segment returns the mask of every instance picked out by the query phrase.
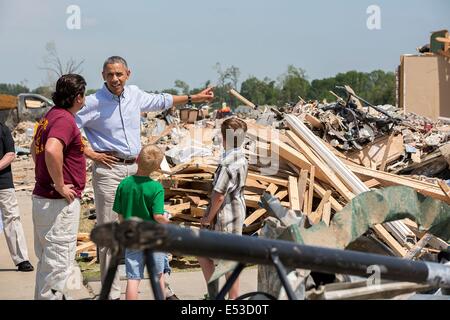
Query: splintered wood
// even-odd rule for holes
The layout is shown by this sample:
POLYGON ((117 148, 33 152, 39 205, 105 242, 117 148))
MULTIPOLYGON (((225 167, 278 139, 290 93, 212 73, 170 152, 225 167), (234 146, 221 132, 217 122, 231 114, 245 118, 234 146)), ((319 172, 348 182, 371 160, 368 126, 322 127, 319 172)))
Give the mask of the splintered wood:
POLYGON ((78 257, 87 258, 96 258, 97 256, 97 248, 96 244, 92 241, 91 242, 89 233, 78 233, 77 236, 77 241, 76 254, 78 257))
MULTIPOLYGON (((343 209, 356 195, 372 188, 379 188, 395 185, 401 185, 411 187, 424 194, 450 203, 450 188, 443 182, 438 185, 391 173, 384 172, 387 163, 404 152, 402 136, 393 134, 368 145, 362 152, 343 154, 321 139, 323 145, 321 149, 313 145, 315 140, 307 137, 309 133, 305 133, 293 128, 294 124, 288 122, 288 128, 282 131, 248 122, 247 138, 251 141, 244 145, 244 153, 249 161, 249 169, 244 192, 244 197, 247 210, 243 230, 243 234, 251 234, 259 230, 268 214, 267 210, 260 207, 260 196, 265 192, 279 199, 282 206, 306 217, 310 225, 322 224, 329 226, 335 214, 343 209), (331 152, 332 158, 324 151, 331 152), (343 175, 341 171, 346 171, 348 175, 343 175)), ((165 172, 159 179, 165 188, 165 210, 171 213, 173 222, 192 227, 199 227, 201 219, 207 212, 213 190, 212 181, 217 165, 192 162, 172 167, 172 173, 165 172)), ((427 236, 406 224, 403 226, 399 223, 372 226, 375 235, 390 248, 395 255, 408 258, 416 258, 424 247, 445 246, 437 238, 427 236), (423 240, 419 243, 402 241, 402 233, 409 229, 408 235, 423 240)), ((316 117, 308 116, 304 119, 314 128, 322 128, 322 124, 316 117)))

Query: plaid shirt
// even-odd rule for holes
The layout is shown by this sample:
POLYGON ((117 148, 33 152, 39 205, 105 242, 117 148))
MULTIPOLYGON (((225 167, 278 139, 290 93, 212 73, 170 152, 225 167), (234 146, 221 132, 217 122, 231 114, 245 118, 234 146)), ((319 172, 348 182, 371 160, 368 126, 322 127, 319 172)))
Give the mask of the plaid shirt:
POLYGON ((226 152, 222 161, 215 172, 213 184, 213 190, 217 192, 225 195, 224 203, 217 214, 214 230, 229 233, 242 234, 242 228, 246 213, 246 208, 244 196, 244 190, 248 169, 248 163, 240 148, 230 150, 226 152))

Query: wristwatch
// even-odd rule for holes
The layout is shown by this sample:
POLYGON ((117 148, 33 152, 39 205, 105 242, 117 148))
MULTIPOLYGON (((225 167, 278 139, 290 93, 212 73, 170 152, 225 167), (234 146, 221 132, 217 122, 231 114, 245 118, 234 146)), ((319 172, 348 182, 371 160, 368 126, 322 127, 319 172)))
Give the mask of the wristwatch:
POLYGON ((190 105, 192 105, 192 99, 191 95, 188 95, 188 100, 187 104, 190 105))

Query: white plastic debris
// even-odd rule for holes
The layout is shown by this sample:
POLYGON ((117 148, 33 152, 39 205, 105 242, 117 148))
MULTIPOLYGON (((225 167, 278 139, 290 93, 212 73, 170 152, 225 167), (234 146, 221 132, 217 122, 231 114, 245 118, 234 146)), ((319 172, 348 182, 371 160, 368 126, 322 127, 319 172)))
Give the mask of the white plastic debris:
POLYGON ((183 163, 190 161, 192 157, 201 157, 212 156, 213 154, 211 150, 204 147, 196 146, 190 145, 192 146, 176 146, 169 150, 165 152, 165 155, 171 158, 174 164, 178 164, 183 163))

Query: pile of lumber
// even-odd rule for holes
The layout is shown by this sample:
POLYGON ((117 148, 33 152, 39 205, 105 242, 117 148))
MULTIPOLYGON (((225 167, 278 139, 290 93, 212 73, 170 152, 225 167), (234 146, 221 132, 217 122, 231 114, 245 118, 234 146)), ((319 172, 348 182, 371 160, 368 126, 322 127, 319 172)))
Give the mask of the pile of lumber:
MULTIPOLYGON (((258 231, 267 215, 265 209, 260 208, 258 203, 263 192, 268 192, 277 197, 283 206, 306 216, 309 226, 323 221, 328 226, 334 214, 338 212, 352 199, 359 194, 374 188, 396 185, 408 186, 426 195, 450 203, 450 189, 446 194, 438 185, 370 168, 356 164, 315 135, 305 126, 305 131, 301 132, 294 125, 291 117, 286 115, 287 129, 279 130, 247 122, 248 130, 244 151, 249 161, 249 171, 244 192, 247 209, 247 214, 244 224, 244 234, 250 234, 258 231), (275 170, 268 170, 274 160, 277 161, 275 170)), ((199 222, 207 208, 212 190, 213 175, 217 166, 193 158, 190 162, 179 165, 171 169, 172 173, 161 175, 159 178, 165 189, 166 204, 165 208, 173 217, 173 221, 186 226, 199 227, 199 222)), ((412 249, 417 251, 418 241, 426 235, 410 230, 411 224, 407 225, 401 221, 374 226, 373 230, 377 237, 387 245, 397 256, 410 257, 412 249)), ((437 243, 443 248, 444 244, 438 240, 432 240, 430 244, 437 243)))

